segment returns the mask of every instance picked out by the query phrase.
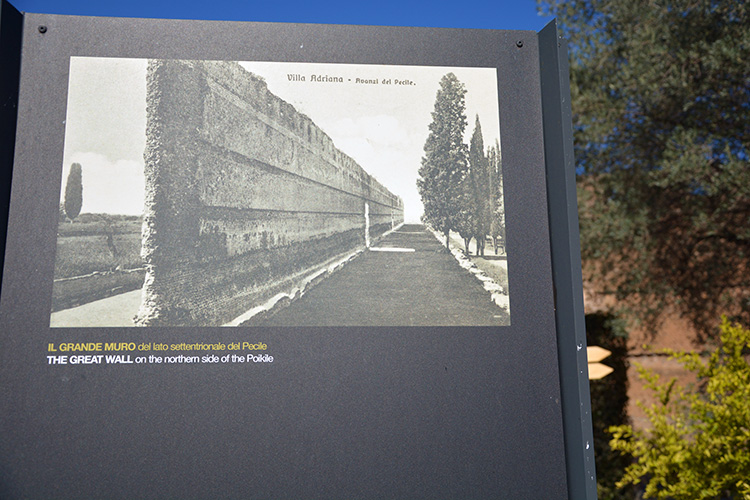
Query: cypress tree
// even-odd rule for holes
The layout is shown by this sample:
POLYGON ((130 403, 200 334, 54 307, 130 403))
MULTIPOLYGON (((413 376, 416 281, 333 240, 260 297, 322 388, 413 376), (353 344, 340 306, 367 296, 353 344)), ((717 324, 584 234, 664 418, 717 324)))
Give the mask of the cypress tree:
POLYGON ((461 210, 462 183, 468 171, 467 148, 463 141, 464 130, 467 124, 465 113, 465 87, 452 72, 441 78, 439 90, 436 95, 435 107, 432 116, 433 120, 429 127, 429 134, 424 147, 425 155, 422 159, 417 185, 425 209, 422 221, 444 234, 446 238, 446 247, 449 246, 448 237, 450 230, 457 227, 459 215, 461 210))
POLYGON ((490 198, 490 187, 487 157, 485 155, 480 120, 477 114, 475 122, 475 127, 471 139, 469 149, 469 173, 472 198, 471 202, 474 215, 473 233, 477 243, 477 255, 484 255, 484 245, 486 236, 489 231, 491 217, 490 198))
POLYGON ((81 165, 77 163, 73 163, 71 166, 66 185, 64 203, 65 213, 69 219, 74 220, 80 213, 82 205, 82 195, 83 191, 82 182, 82 170, 81 165))
POLYGON ((494 251, 497 256, 499 246, 504 246, 505 232, 504 228, 505 224, 504 201, 502 177, 502 163, 499 144, 496 140, 496 143, 488 148, 487 152, 490 193, 490 208, 491 212, 490 225, 490 234, 493 240, 494 251))

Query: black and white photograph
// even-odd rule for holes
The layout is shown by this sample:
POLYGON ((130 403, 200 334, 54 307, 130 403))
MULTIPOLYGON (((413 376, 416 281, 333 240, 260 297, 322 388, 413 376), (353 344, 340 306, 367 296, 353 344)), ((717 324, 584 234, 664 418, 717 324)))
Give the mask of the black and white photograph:
POLYGON ((221 326, 510 326, 510 311, 497 68, 71 57, 70 63, 50 327, 221 326))

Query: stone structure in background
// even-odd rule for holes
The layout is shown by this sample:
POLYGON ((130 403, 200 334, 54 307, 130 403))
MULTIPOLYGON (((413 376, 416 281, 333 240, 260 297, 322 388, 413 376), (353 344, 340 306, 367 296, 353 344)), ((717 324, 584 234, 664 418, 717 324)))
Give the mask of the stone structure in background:
POLYGON ((143 255, 147 269, 142 303, 135 323, 146 326, 222 325, 295 283, 298 279, 364 246, 367 233, 373 238, 403 221, 403 201, 388 191, 345 154, 336 148, 329 136, 287 102, 270 93, 263 79, 230 62, 151 60, 147 76, 147 142, 145 155, 146 195, 143 231, 143 255))

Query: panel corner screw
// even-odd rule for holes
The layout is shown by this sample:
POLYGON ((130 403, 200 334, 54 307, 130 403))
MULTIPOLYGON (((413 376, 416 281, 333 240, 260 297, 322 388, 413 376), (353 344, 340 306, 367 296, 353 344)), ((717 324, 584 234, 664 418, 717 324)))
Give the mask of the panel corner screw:
POLYGON ((522 48, 524 44, 523 41, 524 40, 519 40, 516 42, 516 46, 519 48, 522 48))
POLYGON ((43 34, 47 32, 48 27, 44 25, 40 25, 39 27, 38 25, 38 31, 43 34))

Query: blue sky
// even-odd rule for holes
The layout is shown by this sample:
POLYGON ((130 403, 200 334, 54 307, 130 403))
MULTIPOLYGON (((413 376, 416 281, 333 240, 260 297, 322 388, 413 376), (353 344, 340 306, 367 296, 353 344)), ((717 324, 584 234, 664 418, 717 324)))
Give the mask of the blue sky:
POLYGON ((354 0, 323 2, 309 0, 247 1, 213 0, 135 0, 111 2, 86 0, 9 0, 18 10, 35 13, 127 17, 225 20, 244 21, 286 22, 378 25, 527 30, 540 31, 551 19, 537 15, 535 0, 481 0, 465 2, 384 0, 354 0))

